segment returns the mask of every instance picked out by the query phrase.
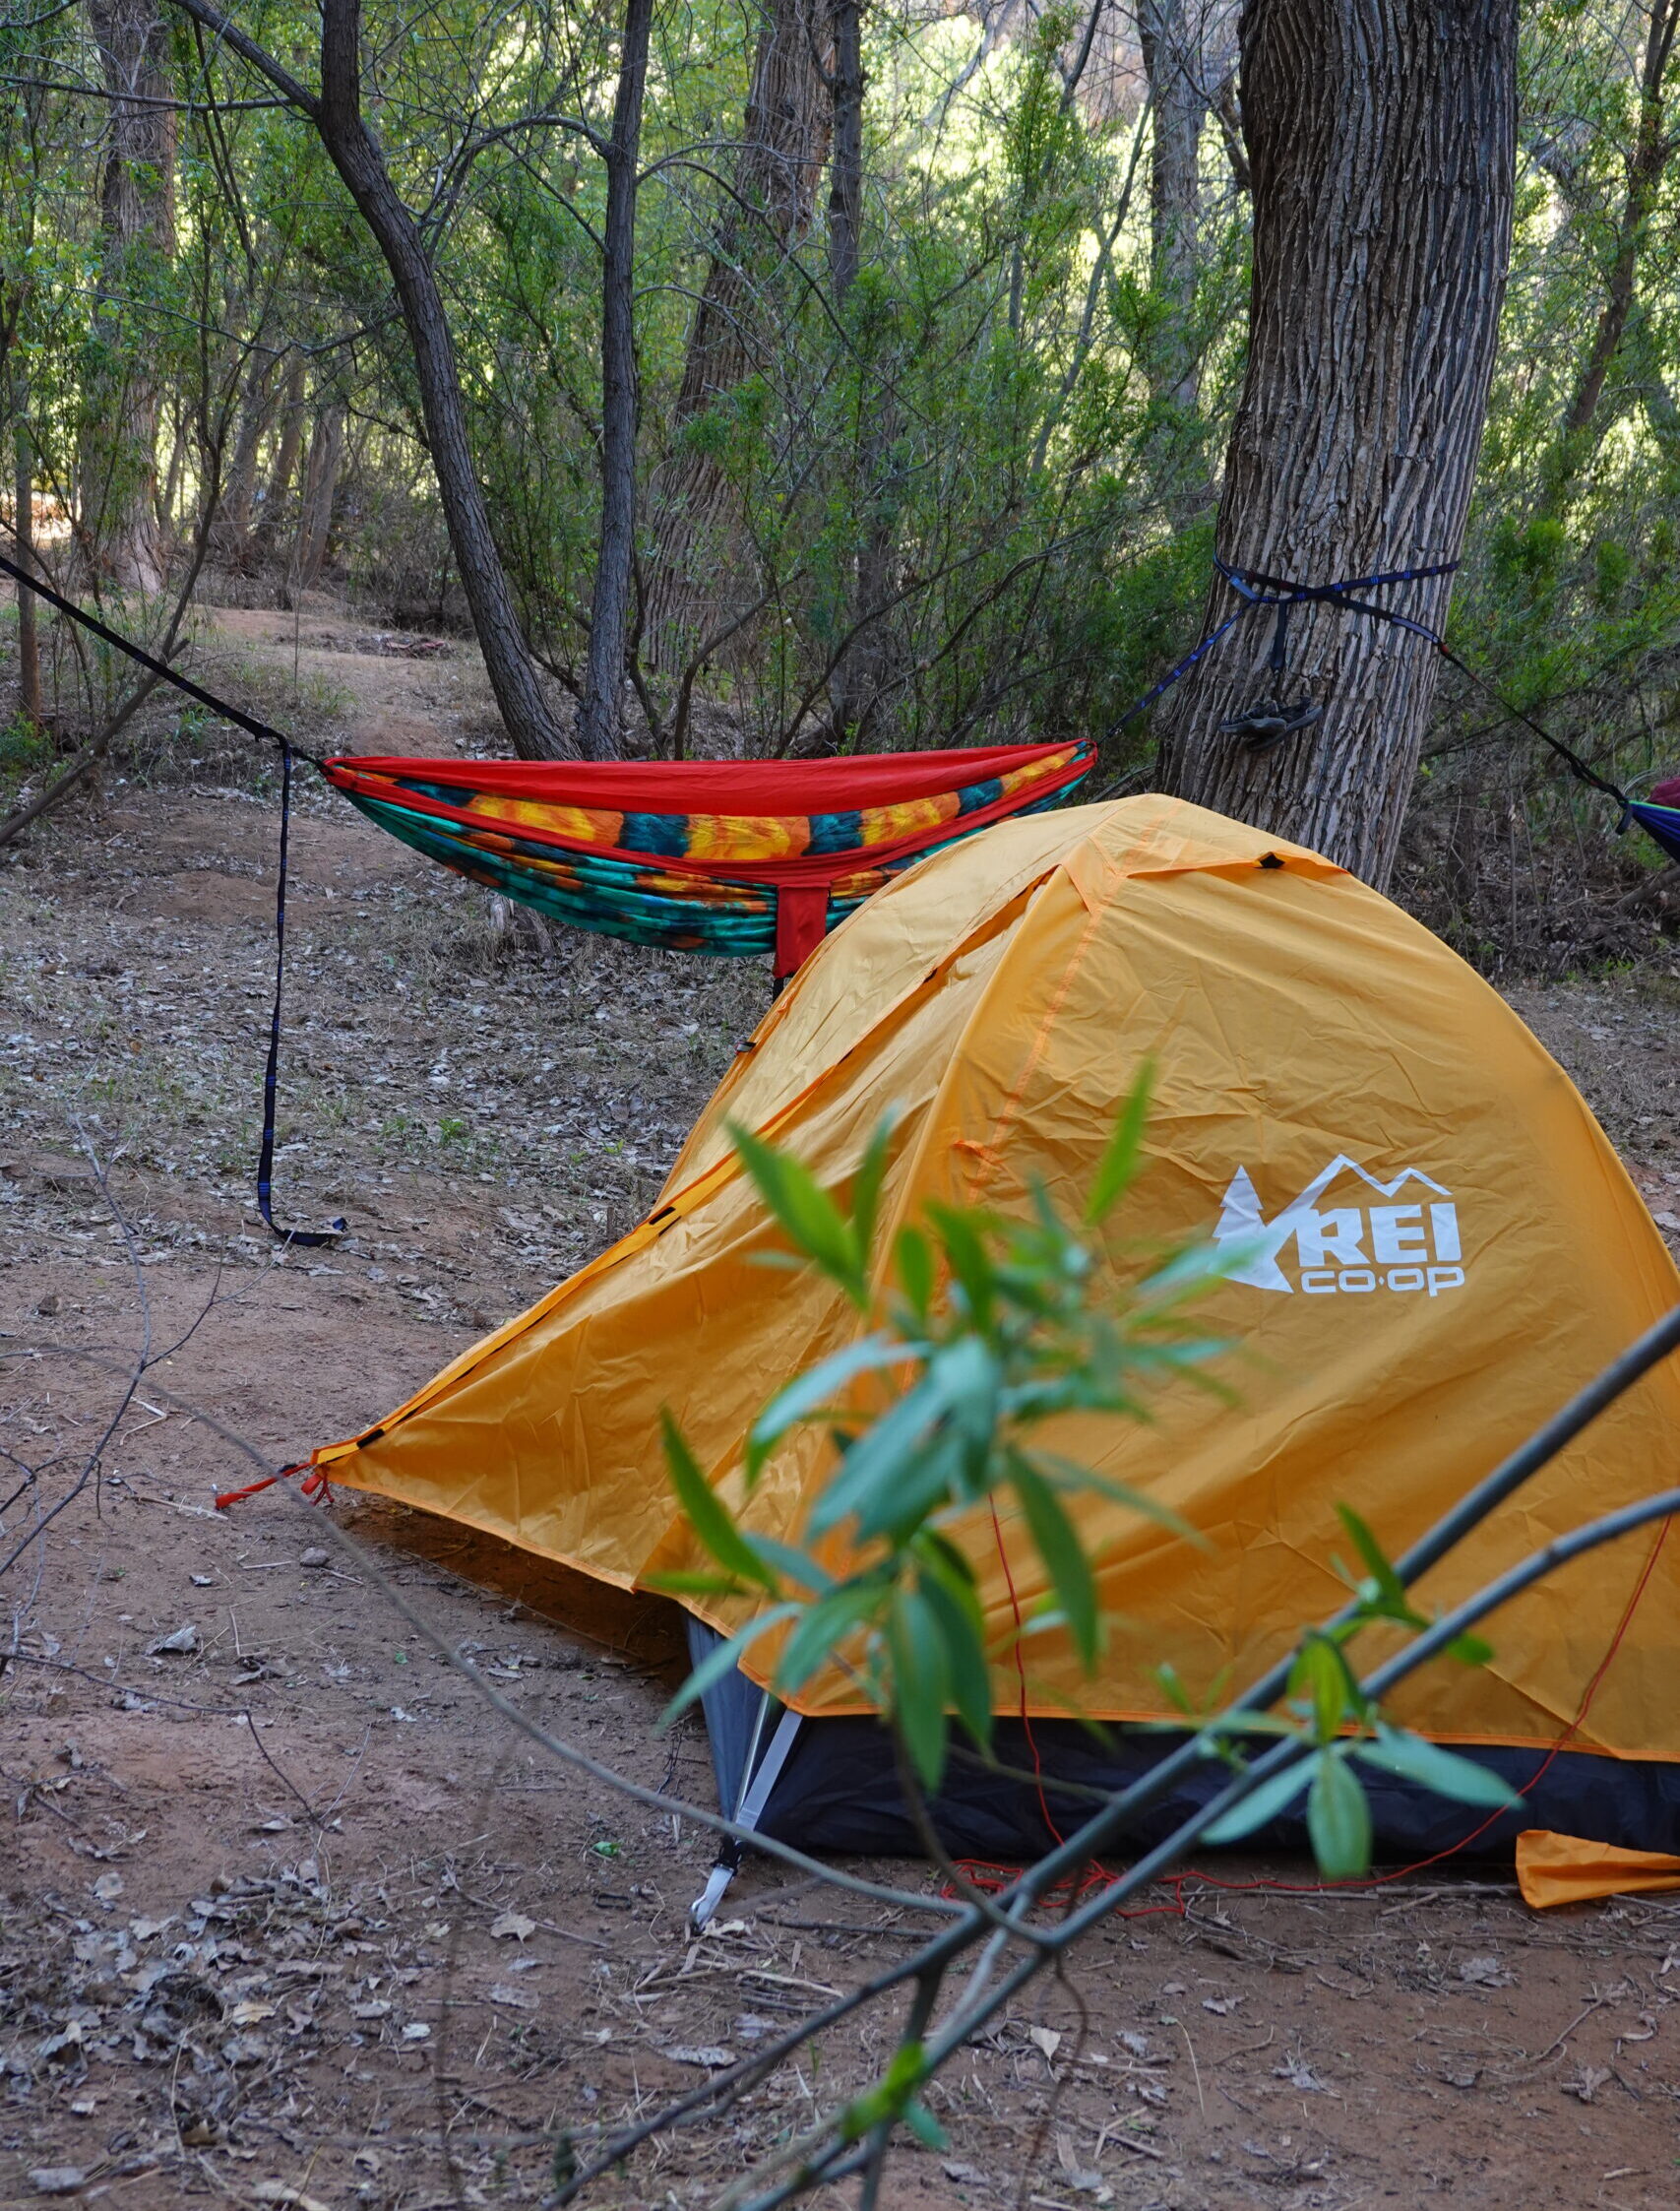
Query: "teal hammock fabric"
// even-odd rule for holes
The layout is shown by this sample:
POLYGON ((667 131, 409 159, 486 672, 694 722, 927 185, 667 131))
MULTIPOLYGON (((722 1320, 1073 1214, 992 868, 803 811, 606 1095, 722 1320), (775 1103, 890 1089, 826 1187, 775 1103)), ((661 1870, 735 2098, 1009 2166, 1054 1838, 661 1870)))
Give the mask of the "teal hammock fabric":
POLYGON ((326 776, 367 818, 428 857, 558 920, 645 945, 725 956, 774 954, 778 977, 792 973, 832 926, 912 862, 996 821, 1059 803, 1094 765, 1095 745, 1084 741, 800 761, 577 763, 473 762, 342 756, 323 763, 326 776))

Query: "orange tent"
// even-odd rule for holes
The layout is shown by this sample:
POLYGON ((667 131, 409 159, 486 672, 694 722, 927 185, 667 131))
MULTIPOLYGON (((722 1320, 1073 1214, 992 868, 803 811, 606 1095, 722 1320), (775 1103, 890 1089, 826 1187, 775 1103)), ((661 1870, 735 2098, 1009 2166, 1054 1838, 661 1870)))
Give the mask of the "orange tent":
MULTIPOLYGON (((746 1426, 779 1381, 846 1341, 860 1321, 823 1280, 762 1269, 775 1232, 726 1141, 731 1117, 792 1148, 827 1187, 841 1193, 885 1109, 900 1110, 882 1206, 888 1231, 933 1196, 1021 1208, 1034 1179, 1077 1208, 1123 1099, 1147 1057, 1159 1068, 1145 1168, 1120 1226, 1142 1247, 1200 1234, 1243 1239, 1248 1257, 1205 1303, 1210 1325, 1239 1340, 1235 1411, 1185 1385, 1163 1394, 1153 1424, 1072 1421, 1055 1447, 1158 1497, 1208 1538, 1198 1549, 1098 1496, 1080 1510, 1113 1626, 1094 1681, 1054 1635, 1033 1636, 1025 1695, 1008 1661, 995 1682, 1000 1709, 1065 1716, 1071 1699, 1109 1721, 1172 1720, 1152 1670, 1166 1660, 1195 1694, 1253 1678, 1340 1600, 1338 1499, 1398 1551, 1680 1296, 1680 1275, 1624 1169, 1570 1081, 1497 993, 1416 921, 1324 858, 1195 807, 1149 795, 1009 822, 926 860, 874 896, 807 963, 724 1077, 647 1222, 529 1310, 466 1353, 373 1429, 314 1454, 332 1480, 444 1513, 628 1590, 697 1557, 661 1471, 657 1415, 668 1402, 713 1480, 753 1527, 789 1539, 831 1462, 814 1432, 783 1451, 747 1505, 738 1463, 746 1426)), ((1488 1669, 1440 1665, 1403 1684, 1394 1717, 1441 1741, 1477 1746, 1520 1782, 1568 1737, 1524 1820, 1658 1846, 1680 1835, 1680 1704, 1673 1698, 1680 1542, 1661 1549, 1632 1619, 1623 1617, 1660 1535, 1648 1533, 1580 1560, 1498 1615, 1488 1669), (1620 1632, 1618 1652, 1586 1711, 1582 1696, 1620 1632)), ((1680 1368, 1671 1360, 1622 1400, 1424 1581, 1419 1602, 1441 1608, 1582 1519, 1680 1480, 1680 1368)), ((999 1637, 1041 1592, 1035 1555, 1005 1514, 978 1513, 963 1533, 999 1637)), ((873 1844, 896 1833, 816 1781, 801 1814, 785 1774, 772 1792, 790 1833, 873 1844)), ((863 1745, 854 1688, 838 1669, 814 1679, 800 1707, 863 1745)), ((1468 1824, 1462 1810, 1413 1812, 1378 1799, 1379 1830, 1403 1847, 1468 1824)), ((957 1833, 1000 1840, 1010 1828, 954 1818, 957 1833)), ((696 1600, 700 1620, 726 1629, 736 1616, 696 1600)))

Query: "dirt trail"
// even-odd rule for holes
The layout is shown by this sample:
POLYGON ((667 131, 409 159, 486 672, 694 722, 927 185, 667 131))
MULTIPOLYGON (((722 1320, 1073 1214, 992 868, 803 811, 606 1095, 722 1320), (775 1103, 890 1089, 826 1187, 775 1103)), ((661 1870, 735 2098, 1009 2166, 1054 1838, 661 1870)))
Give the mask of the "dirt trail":
MULTIPOLYGON (((557 2134, 589 2138, 777 2033, 807 1999, 902 1956, 912 1924, 752 1865, 731 1894, 729 1931, 690 1944, 681 1918, 712 1858, 705 1834, 564 1771, 497 1722, 388 1601, 381 1578, 539 1722, 642 1781, 713 1801, 703 1734, 653 1735, 673 1654, 657 1608, 604 1606, 546 1570, 423 1517, 352 1502, 334 1511, 349 1553, 283 1488, 217 1517, 210 1498, 246 1473, 213 1421, 276 1459, 362 1425, 636 1219, 768 986, 763 974, 563 938, 550 959, 502 963, 482 894, 439 874, 306 788, 296 842, 278 1204, 300 1225, 344 1212, 352 1232, 326 1252, 277 1252, 249 1193, 271 981, 274 794, 251 780, 240 790, 108 788, 100 816, 61 824, 0 878, 0 1436, 12 1669, 1 1684, 0 2205, 65 2197, 156 2211, 184 2200, 384 2208, 536 2202, 552 2184, 557 2134), (36 1542, 15 1461, 42 1464, 47 1500, 92 1478, 36 1542), (158 1359, 111 1426, 145 1330, 158 1359), (117 1227, 77 1132, 107 1170, 117 1227)), ((1680 2193, 1680 1900, 1647 1899, 1537 1922, 1503 1881, 1414 1877, 1390 1890, 1288 1896, 1244 1884, 1304 1868, 1222 1865, 1107 1933, 1070 1988, 1014 2017, 934 2094, 953 2147, 901 2157, 890 2202, 1341 2210, 1447 2194, 1465 2206, 1666 2211, 1680 2193)), ((1659 1219, 1680 1235, 1678 990, 1661 976, 1512 994, 1597 1105, 1659 1219)), ((336 743, 438 750, 471 742, 472 665, 339 649, 365 633, 327 608, 300 622, 336 743)), ((696 2203, 879 2059, 879 2039, 845 2033, 718 2122, 678 2135, 592 2199, 621 2205, 696 2203)), ((225 615, 228 647, 289 676, 290 617, 225 615)), ((889 1871, 925 1892, 925 1866, 889 1871)))

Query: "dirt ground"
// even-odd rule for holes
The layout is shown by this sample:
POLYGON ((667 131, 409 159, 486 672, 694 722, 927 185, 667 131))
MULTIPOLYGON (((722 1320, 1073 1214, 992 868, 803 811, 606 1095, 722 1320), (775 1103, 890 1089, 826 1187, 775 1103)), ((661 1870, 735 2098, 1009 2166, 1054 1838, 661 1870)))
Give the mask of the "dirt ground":
MULTIPOLYGON (((305 785, 296 821, 277 1206, 297 1226, 346 1215, 350 1232, 323 1250, 278 1250, 255 1215, 251 1185, 270 986, 277 810, 272 786, 210 758, 159 786, 109 782, 93 806, 40 832, 0 883, 0 2204, 63 2198, 146 2211, 186 2200, 391 2211, 537 2202, 554 2184, 557 2140, 588 2146, 904 1953, 915 1920, 749 1865, 716 1934, 691 1940, 683 1918, 713 1856, 704 1832, 562 1769, 494 1717, 388 1600, 385 1583, 541 1724, 641 1782, 713 1802, 705 1737, 694 1722, 655 1736, 674 1653, 659 1610, 581 1605, 561 1575, 420 1516, 349 1501, 325 1515, 276 1488, 218 1515, 214 1493, 250 1478, 229 1432, 277 1461, 362 1425, 633 1222, 769 987, 765 975, 558 936, 545 955, 494 928, 484 895, 428 867, 305 785)), ((1120 2204, 1136 2211, 1333 2211, 1435 2197, 1510 2211, 1653 2211, 1680 2201, 1680 1898, 1630 1900, 1540 1921, 1487 1868, 1328 1895, 1252 1886, 1308 1868, 1221 1862, 1107 1932, 1075 1979, 1012 2016, 931 2094, 951 2146, 901 2153, 884 2200, 896 2206, 1120 2204)), ((280 705, 294 674, 315 732, 339 747, 460 749, 482 733, 483 684, 467 654, 408 658, 333 609, 223 616, 208 657, 280 705)), ((1659 962, 1636 974, 1511 993, 1590 1097, 1670 1238, 1680 1241, 1680 979, 1659 962)), ((728 2116, 638 2153, 588 2199, 619 2206, 698 2204, 879 2063, 893 2027, 885 2014, 776 2073, 728 2116)), ((873 1869, 931 1894, 925 1866, 873 1869)))

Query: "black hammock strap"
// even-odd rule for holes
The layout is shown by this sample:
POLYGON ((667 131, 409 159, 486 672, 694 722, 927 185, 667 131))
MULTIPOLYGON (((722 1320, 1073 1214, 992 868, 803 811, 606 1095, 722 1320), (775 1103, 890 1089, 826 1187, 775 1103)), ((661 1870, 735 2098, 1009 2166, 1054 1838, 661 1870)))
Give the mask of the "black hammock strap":
POLYGON ((1105 730, 1105 740, 1113 736, 1185 675, 1219 642, 1252 613, 1271 608, 1276 616, 1268 663, 1274 675, 1280 675, 1285 668, 1289 616, 1295 606, 1325 603, 1400 629, 1429 643, 1505 715, 1523 725, 1561 760, 1578 780, 1614 800, 1620 809, 1619 830, 1626 830, 1634 805, 1627 792, 1595 769, 1523 708, 1515 704, 1449 646, 1439 631, 1416 618, 1353 595, 1455 574, 1461 563, 1454 561, 1380 572, 1316 585, 1238 569, 1214 555, 1213 567, 1238 598, 1238 606, 1200 641, 1168 673, 1123 712, 1105 730))
POLYGON ((280 748, 281 763, 281 807, 276 893, 276 979, 263 1092, 263 1122, 257 1180, 258 1207, 265 1225, 285 1242, 305 1248, 332 1243, 345 1231, 341 1219, 324 1232, 289 1231, 276 1223, 273 1213, 273 1166, 276 1144, 279 1058, 281 1030, 284 927, 289 824, 294 754, 321 769, 321 758, 296 746, 286 734, 203 687, 0 554, 0 572, 10 576, 21 589, 28 589, 100 640, 231 724, 280 748))
MULTIPOLYGON (((1639 810, 1628 794, 1477 672, 1428 624, 1358 595, 1454 574, 1461 564, 1452 561, 1315 584, 1240 570, 1214 556, 1215 569, 1238 598, 1238 606, 1107 726, 1106 742, 1193 669, 1227 634, 1252 613, 1270 608, 1276 614, 1269 659, 1273 673, 1281 675, 1286 662, 1289 615, 1295 606, 1323 603, 1399 628, 1429 643, 1507 716, 1520 723, 1563 761, 1578 780, 1617 801, 1622 831, 1639 810)), ((309 1248, 331 1242, 345 1231, 342 1219, 323 1232, 284 1230, 274 1221, 272 1205, 281 1010, 288 842, 294 757, 324 771, 324 760, 294 743, 286 734, 212 692, 106 624, 1 553, 0 571, 122 655, 237 727, 280 749, 281 798, 276 904, 276 982, 264 1079, 262 1134, 257 1180, 259 1210, 267 1227, 286 1242, 309 1248)))

